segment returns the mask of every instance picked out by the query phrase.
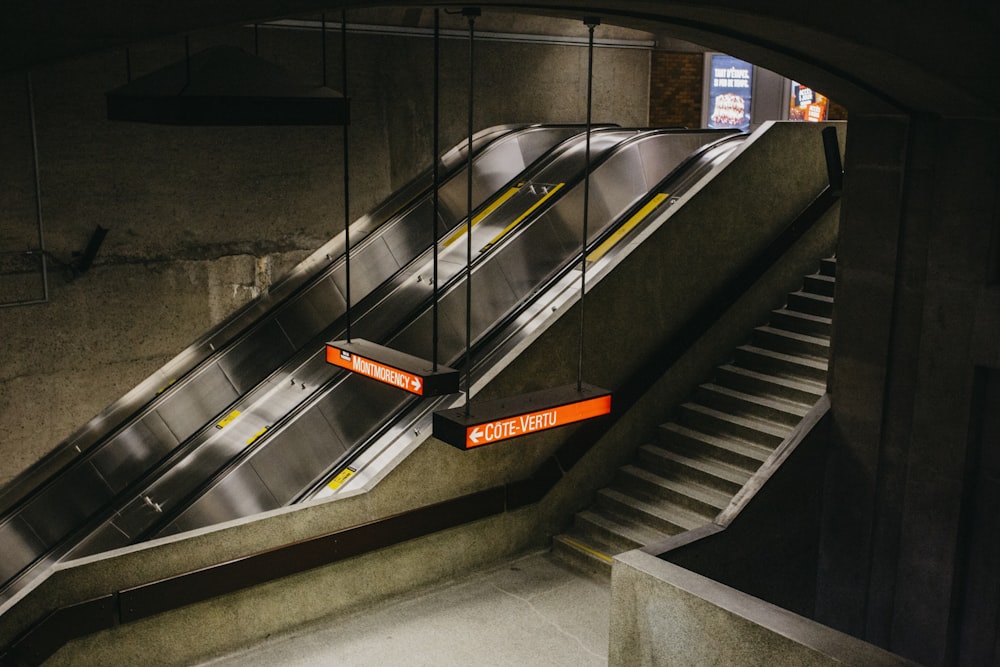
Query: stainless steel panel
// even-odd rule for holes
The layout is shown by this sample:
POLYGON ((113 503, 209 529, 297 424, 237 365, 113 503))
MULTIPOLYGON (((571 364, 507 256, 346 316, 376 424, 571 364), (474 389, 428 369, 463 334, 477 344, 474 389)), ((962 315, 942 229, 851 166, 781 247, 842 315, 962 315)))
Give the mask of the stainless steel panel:
POLYGON ((157 462, 167 455, 178 443, 157 413, 151 412, 103 445, 92 457, 92 464, 110 488, 116 493, 120 492, 157 462))
POLYGON ((713 132, 693 132, 673 134, 669 141, 644 142, 639 147, 649 188, 653 187, 668 174, 700 147, 722 138, 726 133, 713 132))
MULTIPOLYGON (((357 253, 352 252, 350 264, 351 274, 351 299, 353 305, 375 288, 389 276, 400 268, 385 242, 380 238, 376 238, 359 249, 357 253)), ((332 278, 337 287, 343 295, 347 295, 346 282, 346 266, 342 264, 334 272, 332 278)))
POLYGON ((547 274, 539 275, 537 258, 568 258, 579 251, 580 241, 573 247, 567 247, 559 237, 552 225, 548 215, 543 219, 533 224, 530 243, 524 253, 515 251, 502 253, 495 260, 515 294, 523 298, 535 290, 539 283, 547 274))
POLYGON ((564 194, 557 203, 546 212, 543 218, 553 234, 566 249, 579 252, 582 244, 582 230, 581 223, 583 212, 583 187, 577 187, 564 194))
POLYGON ((245 466, 237 469, 195 502, 172 522, 173 526, 182 531, 226 521, 233 517, 248 516, 278 506, 276 502, 251 466, 245 466))
POLYGON ((119 530, 114 524, 109 522, 93 531, 62 558, 66 560, 73 559, 95 554, 126 546, 130 543, 132 537, 119 530))
POLYGON ((251 458, 250 463, 278 503, 285 504, 291 501, 323 471, 346 452, 347 448, 343 441, 338 438, 320 411, 308 411, 278 433, 260 450, 251 458))
POLYGON ((189 389, 180 393, 172 393, 157 407, 156 411, 179 441, 185 440, 235 400, 238 395, 235 389, 221 369, 214 363, 203 368, 189 384, 189 389))
MULTIPOLYGON (((116 534, 123 534, 123 544, 130 544, 140 537, 146 535, 150 528, 161 521, 165 511, 177 509, 180 500, 173 501, 162 491, 151 490, 133 498, 114 515, 104 522, 97 531, 103 534, 102 540, 112 540, 116 534)), ((99 553, 81 545, 74 550, 76 556, 99 553)), ((101 541, 92 543, 94 547, 100 546, 101 541)))
MULTIPOLYGON (((633 144, 609 157, 592 175, 590 186, 590 220, 601 226, 608 224, 613 217, 617 217, 640 197, 648 192, 647 182, 645 177, 642 163, 637 145, 633 144)), ((663 137, 651 137, 641 143, 654 143, 663 137)))
POLYGON ((436 230, 431 224, 433 217, 433 208, 431 198, 426 198, 410 210, 404 218, 390 225, 388 229, 381 235, 390 252, 395 259, 397 266, 404 266, 425 249, 429 247, 436 237, 436 230))
POLYGON ((473 192, 478 201, 495 192, 509 181, 511 172, 518 173, 524 170, 527 165, 519 142, 516 137, 512 140, 495 142, 492 146, 485 150, 474 170, 473 192))
POLYGON ((3 556, 0 560, 0 580, 7 581, 13 577, 47 550, 45 544, 24 521, 17 517, 0 524, 0 542, 3 546, 3 556))
MULTIPOLYGON (((397 334, 390 340, 390 346, 430 361, 433 356, 433 317, 430 304, 421 315, 413 319, 397 334)), ((441 365, 448 365, 446 361, 455 356, 459 350, 464 350, 465 340, 464 315, 462 321, 454 321, 446 316, 444 312, 439 312, 438 333, 438 360, 441 365)))
MULTIPOLYGON (((290 357, 295 351, 291 343, 276 320, 271 320, 254 330, 253 334, 226 351, 217 362, 218 367, 222 369, 238 393, 242 394, 256 386, 270 371, 279 366, 290 357)), ((308 305, 297 301, 291 308, 308 308, 308 305)))
POLYGON ((295 349, 300 349, 345 312, 347 302, 329 277, 312 285, 304 295, 296 300, 293 307, 284 308, 276 315, 279 325, 295 349))
POLYGON ((335 391, 331 391, 322 397, 318 404, 318 408, 330 424, 333 431, 343 443, 357 443, 377 429, 405 396, 400 390, 357 375, 349 375, 336 385, 335 391))
POLYGON ((71 533, 98 510, 112 499, 111 489, 106 485, 97 472, 89 463, 75 466, 61 477, 66 483, 50 487, 45 495, 37 497, 30 501, 19 516, 47 546, 51 547, 71 533))
POLYGON ((526 129, 513 135, 518 143, 524 165, 529 165, 538 159, 555 145, 579 133, 585 129, 578 125, 568 125, 564 126, 543 126, 526 129))

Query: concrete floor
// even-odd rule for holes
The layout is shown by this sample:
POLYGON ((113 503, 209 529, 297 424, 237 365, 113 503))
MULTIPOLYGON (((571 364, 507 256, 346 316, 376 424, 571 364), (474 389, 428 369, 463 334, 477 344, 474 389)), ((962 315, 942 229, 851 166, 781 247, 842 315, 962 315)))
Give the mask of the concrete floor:
POLYGON ((265 641, 241 651, 206 663, 215 667, 304 666, 321 665, 390 667, 396 665, 446 667, 532 665, 580 667, 607 665, 610 582, 581 574, 556 561, 547 551, 530 554, 472 575, 392 599, 345 617, 338 616, 265 641))

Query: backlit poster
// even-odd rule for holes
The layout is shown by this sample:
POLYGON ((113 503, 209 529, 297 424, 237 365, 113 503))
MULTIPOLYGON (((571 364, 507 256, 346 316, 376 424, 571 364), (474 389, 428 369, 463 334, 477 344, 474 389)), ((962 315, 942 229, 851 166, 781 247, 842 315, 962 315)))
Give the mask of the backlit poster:
POLYGON ((748 129, 750 125, 751 111, 751 98, 753 65, 747 62, 731 56, 715 54, 711 56, 709 83, 709 109, 708 128, 748 129))
POLYGON ((792 80, 789 113, 789 120, 798 121, 819 122, 827 120, 829 102, 828 98, 812 89, 792 80))

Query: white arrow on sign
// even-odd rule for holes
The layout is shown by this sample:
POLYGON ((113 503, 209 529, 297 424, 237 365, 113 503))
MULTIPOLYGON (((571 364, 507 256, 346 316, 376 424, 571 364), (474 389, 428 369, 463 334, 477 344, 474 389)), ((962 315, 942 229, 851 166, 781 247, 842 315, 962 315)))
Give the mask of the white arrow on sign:
POLYGON ((419 378, 413 378, 412 383, 414 386, 414 391, 415 393, 419 393, 422 385, 419 378))
POLYGON ((479 445, 479 439, 484 435, 480 428, 476 427, 469 436, 469 438, 474 444, 479 445))

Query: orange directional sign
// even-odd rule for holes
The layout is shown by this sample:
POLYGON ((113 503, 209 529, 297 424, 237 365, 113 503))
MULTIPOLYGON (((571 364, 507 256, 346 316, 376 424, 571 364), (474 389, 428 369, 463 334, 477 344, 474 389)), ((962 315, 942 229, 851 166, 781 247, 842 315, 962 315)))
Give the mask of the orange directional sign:
POLYGON ((457 370, 441 366, 434 370, 431 363, 414 356, 360 339, 349 341, 335 341, 326 344, 326 359, 329 363, 419 396, 430 396, 458 392, 459 375, 457 370))
POLYGON ((434 413, 434 436, 452 445, 465 450, 566 425, 588 419, 609 414, 611 410, 611 393, 586 384, 578 391, 576 385, 548 390, 501 401, 477 405, 466 414, 464 407, 434 413))

